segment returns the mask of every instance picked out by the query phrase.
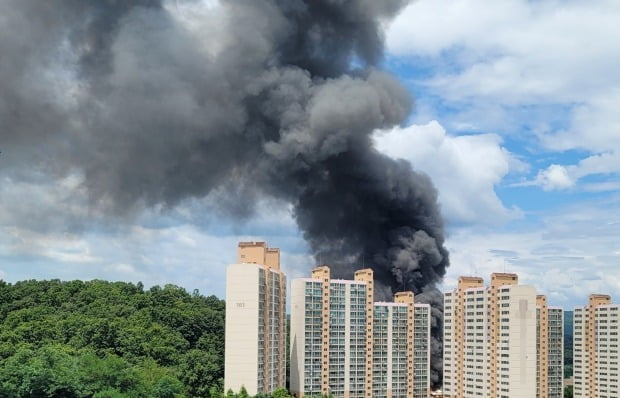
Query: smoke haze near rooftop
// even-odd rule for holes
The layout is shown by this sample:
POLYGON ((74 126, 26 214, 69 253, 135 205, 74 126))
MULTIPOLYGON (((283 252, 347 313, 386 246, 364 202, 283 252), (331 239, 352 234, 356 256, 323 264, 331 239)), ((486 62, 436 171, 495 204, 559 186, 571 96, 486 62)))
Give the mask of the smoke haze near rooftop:
MULTIPOLYGON (((228 0, 211 7, 200 1, 161 2, 155 1, 4 0, 0 5, 0 138, 4 171, 20 179, 29 167, 54 180, 72 173, 80 175, 93 207, 109 215, 124 215, 152 206, 172 207, 189 198, 204 198, 222 191, 227 192, 227 206, 244 217, 251 216, 254 202, 266 196, 290 203, 300 230, 318 260, 330 264, 334 276, 350 278, 356 268, 373 267, 380 299, 390 299, 395 291, 414 290, 420 300, 441 304, 435 284, 441 280, 449 263, 436 191, 427 176, 413 172, 409 163, 387 157, 372 147, 372 131, 404 123, 414 103, 406 89, 393 77, 379 70, 383 52, 382 26, 408 2, 401 0, 228 0)), ((433 335, 440 338, 441 312, 435 311, 433 335)), ((441 360, 433 364, 436 383, 441 360)))

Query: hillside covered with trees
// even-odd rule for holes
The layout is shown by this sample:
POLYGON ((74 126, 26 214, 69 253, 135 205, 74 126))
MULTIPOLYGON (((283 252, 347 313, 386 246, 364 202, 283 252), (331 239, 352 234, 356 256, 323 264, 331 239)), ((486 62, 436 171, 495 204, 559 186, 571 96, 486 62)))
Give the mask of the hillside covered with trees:
POLYGON ((214 296, 208 297, 171 285, 144 290, 142 284, 96 281, 85 282, 79 281, 64 282, 53 280, 49 281, 28 281, 11 284, 0 281, 0 397, 14 398, 29 397, 90 397, 99 398, 148 397, 161 398, 222 396, 225 304, 214 296))

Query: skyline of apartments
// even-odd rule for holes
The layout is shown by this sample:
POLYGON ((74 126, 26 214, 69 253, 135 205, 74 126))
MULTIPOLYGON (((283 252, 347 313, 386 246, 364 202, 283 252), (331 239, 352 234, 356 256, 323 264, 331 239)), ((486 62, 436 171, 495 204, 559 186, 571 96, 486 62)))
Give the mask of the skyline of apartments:
POLYGON ((593 294, 589 297, 587 306, 574 308, 574 341, 573 350, 574 398, 616 398, 620 396, 619 379, 618 338, 620 315, 620 305, 611 303, 610 295, 593 294))
MULTIPOLYGON (((287 319, 286 308, 287 280, 281 269, 279 248, 269 248, 265 242, 239 242, 236 263, 228 266, 226 280, 225 390, 240 391, 243 386, 250 395, 271 393, 279 387, 287 387, 299 398, 310 395, 325 394, 345 398, 426 398, 430 397, 431 329, 431 307, 427 304, 417 304, 413 292, 397 292, 391 302, 374 302, 375 288, 372 268, 355 271, 353 280, 331 279, 329 267, 324 265, 313 269, 309 278, 295 278, 291 284, 290 351, 290 382, 288 387, 286 376, 287 319)), ((444 398, 563 398, 564 376, 564 309, 548 305, 545 295, 537 295, 534 286, 520 285, 516 273, 493 273, 487 287, 482 278, 461 276, 455 289, 444 293, 443 394, 444 398)), ((619 398, 618 336, 620 325, 620 305, 612 304, 609 295, 594 294, 589 296, 588 305, 574 309, 574 397, 579 398, 619 398)))
POLYGON ((224 384, 225 390, 239 391, 243 385, 249 394, 268 393, 286 385, 286 278, 280 268, 280 251, 276 248, 269 248, 265 242, 239 242, 238 247, 237 263, 227 266, 226 283, 225 355, 225 373, 224 384))
POLYGON ((489 287, 485 286, 482 277, 459 277, 457 288, 444 294, 444 369, 443 392, 445 397, 458 398, 486 397, 491 398, 524 398, 541 397, 552 398, 561 397, 562 386, 556 392, 557 378, 563 371, 563 340, 557 336, 563 334, 563 315, 558 316, 558 307, 548 308, 544 296, 539 296, 537 305, 536 289, 532 286, 519 285, 517 274, 493 273, 489 287))
POLYGON ((401 397, 428 398, 430 391, 430 306, 425 304, 415 304, 413 292, 395 293, 394 302, 374 302, 373 270, 365 269, 356 271, 353 280, 335 280, 330 278, 329 266, 320 266, 313 270, 310 278, 300 278, 292 280, 291 293, 291 359, 290 390, 299 397, 312 394, 331 394, 336 397, 378 397, 394 398, 401 397))

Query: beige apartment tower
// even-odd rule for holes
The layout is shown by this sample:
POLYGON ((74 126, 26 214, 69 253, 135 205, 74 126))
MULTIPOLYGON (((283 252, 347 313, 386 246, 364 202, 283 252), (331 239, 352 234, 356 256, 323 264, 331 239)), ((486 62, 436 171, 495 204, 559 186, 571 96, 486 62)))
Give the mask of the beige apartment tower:
POLYGON ((310 278, 293 279, 291 289, 291 376, 291 391, 298 397, 322 394, 330 394, 335 397, 354 398, 425 398, 429 396, 430 374, 430 305, 415 303, 413 292, 396 293, 393 302, 373 302, 374 292, 373 271, 365 268, 356 272, 353 280, 331 280, 329 267, 321 266, 314 269, 310 278))
POLYGON ((560 398, 564 397, 563 386, 564 369, 563 365, 564 359, 563 351, 564 347, 564 312, 562 308, 548 306, 546 296, 539 294, 536 298, 536 313, 537 337, 536 341, 537 363, 537 398, 560 398))
POLYGON ((241 242, 238 246, 238 255, 237 264, 228 265, 226 277, 225 373, 224 386, 226 391, 230 389, 237 393, 243 385, 251 396, 260 393, 269 393, 279 387, 284 387, 286 382, 285 356, 286 352, 286 309, 285 305, 286 289, 286 279, 280 268, 280 254, 279 249, 267 247, 266 242, 241 242))
POLYGON ((620 386, 619 357, 618 353, 619 347, 620 306, 611 302, 611 297, 607 295, 595 294, 589 297, 588 306, 574 308, 574 343, 573 350, 574 398, 620 398, 620 386))
POLYGON ((485 286, 482 277, 460 277, 456 290, 444 293, 444 378, 443 389, 444 397, 457 398, 534 398, 537 394, 537 327, 536 292, 533 286, 519 285, 517 274, 493 273, 490 286, 485 286))

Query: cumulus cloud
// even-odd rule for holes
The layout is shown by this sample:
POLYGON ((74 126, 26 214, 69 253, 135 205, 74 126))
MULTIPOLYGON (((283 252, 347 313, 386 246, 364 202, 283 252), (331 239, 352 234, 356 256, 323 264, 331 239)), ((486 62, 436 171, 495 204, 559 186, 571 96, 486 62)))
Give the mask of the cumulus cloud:
POLYGON ((539 171, 537 178, 536 176, 535 184, 542 186, 545 191, 559 189, 564 189, 573 187, 575 183, 564 166, 555 164, 553 164, 545 170, 539 171))
POLYGON ((213 225, 207 228, 187 223, 178 223, 173 225, 148 227, 137 225, 130 226, 120 234, 94 230, 79 234, 40 232, 9 226, 0 226, 0 257, 2 261, 1 278, 12 282, 35 277, 42 279, 100 279, 142 282, 147 286, 174 283, 190 290, 197 289, 204 293, 224 296, 225 269, 227 265, 236 261, 236 247, 239 240, 266 240, 270 245, 282 248, 282 265, 289 278, 307 275, 308 270, 314 263, 302 236, 295 231, 284 229, 275 230, 263 220, 250 220, 246 229, 257 234, 239 233, 213 225))
MULTIPOLYGON (((413 62, 425 60, 433 65, 431 77, 416 82, 450 105, 451 114, 444 116, 442 121, 447 125, 492 129, 498 132, 520 134, 529 156, 575 150, 586 154, 575 162, 554 160, 542 166, 525 185, 540 185, 545 191, 577 189, 600 192, 620 189, 617 176, 620 171, 620 120, 617 110, 620 82, 620 60, 609 38, 620 34, 620 29, 614 22, 620 13, 620 3, 607 1, 571 2, 510 0, 503 2, 488 2, 472 0, 442 1, 421 0, 412 4, 391 27, 388 37, 390 52, 413 62), (523 137, 525 131, 534 133, 538 141, 534 143, 523 137), (593 182, 590 177, 603 178, 593 182)), ((542 217, 542 224, 513 232, 481 231, 478 227, 453 229, 447 243, 453 260, 445 281, 445 287, 453 287, 459 275, 476 274, 486 277, 492 272, 505 270, 519 273, 524 281, 535 285, 556 303, 570 306, 585 302, 587 295, 594 292, 612 293, 620 289, 614 267, 618 262, 618 245, 614 238, 618 232, 616 196, 607 203, 585 204, 559 209, 557 215, 542 217)))
POLYGON ((609 80, 620 78, 620 57, 614 57, 614 43, 608 38, 620 33, 620 29, 616 22, 620 14, 620 6, 616 1, 602 0, 584 3, 574 2, 510 0, 489 3, 483 0, 423 0, 412 3, 391 25, 387 36, 389 49, 393 54, 440 57, 450 52, 457 64, 456 70, 442 75, 434 82, 456 99, 482 95, 495 97, 501 101, 534 101, 581 100, 608 88, 609 80), (588 72, 599 72, 593 76, 588 72))
POLYGON ((4 248, 14 255, 37 256, 53 261, 82 264, 94 263, 99 259, 92 254, 89 246, 83 241, 70 234, 62 233, 40 233, 18 227, 13 226, 2 228, 4 248))
MULTIPOLYGON (((620 153, 612 150, 605 153, 589 156, 575 164, 565 166, 557 164, 552 164, 545 169, 539 171, 538 174, 534 180, 521 183, 514 184, 514 186, 540 185, 546 191, 573 189, 578 181, 583 178, 593 175, 612 175, 620 173, 620 153)), ((581 190, 589 192, 600 192, 620 190, 620 181, 609 180, 611 181, 585 183, 580 185, 581 190)))
POLYGON ((616 294, 620 289, 620 279, 617 275, 617 265, 620 261, 620 246, 616 237, 620 234, 620 198, 616 196, 610 199, 558 208, 556 213, 543 217, 539 226, 516 229, 506 232, 483 232, 479 230, 461 229, 453 231, 447 243, 453 262, 444 283, 446 289, 455 287, 459 275, 478 275, 487 279, 492 272, 517 272, 523 283, 534 285, 540 293, 547 294, 554 305, 562 305, 568 308, 585 303, 588 295, 592 293, 616 294))
POLYGON ((226 213, 219 212, 209 200, 189 200, 172 209, 159 208, 149 209, 119 223, 95 213, 89 208, 87 197, 81 185, 81 177, 75 174, 54 182, 31 174, 30 179, 18 181, 5 175, 0 181, 0 258, 2 262, 0 278, 12 282, 27 279, 98 279, 143 282, 146 287, 158 284, 174 283, 190 290, 197 289, 206 294, 224 295, 225 267, 236 260, 236 245, 239 240, 265 240, 273 246, 281 247, 283 268, 290 277, 307 276, 307 271, 314 264, 307 245, 297 228, 290 206, 270 201, 261 201, 257 206, 257 216, 233 223, 226 213))
POLYGON ((396 128, 386 131, 378 131, 375 135, 375 141, 378 149, 392 157, 405 159, 411 162, 414 168, 428 174, 437 186, 442 211, 450 224, 464 224, 483 223, 492 224, 504 222, 520 215, 519 210, 506 208, 496 194, 495 188, 511 172, 523 171, 526 166, 502 146, 502 138, 494 134, 484 134, 453 136, 448 134, 442 125, 435 120, 423 125, 414 125, 404 128, 396 128))
MULTIPOLYGON (((584 150, 593 153, 575 164, 566 166, 575 180, 594 175, 610 175, 615 177, 616 183, 598 184, 596 190, 618 190, 618 177, 620 173, 620 114, 617 110, 618 103, 620 103, 620 79, 616 82, 616 89, 611 93, 599 96, 576 108, 572 115, 571 123, 568 129, 547 134, 542 137, 543 144, 549 149, 559 151, 574 149, 584 150)), ((584 188, 590 190, 593 184, 587 184, 584 188)))
MULTIPOLYGON (((580 161, 565 164, 543 165, 533 182, 547 189, 564 189, 585 183, 584 179, 590 175, 617 179, 620 169, 620 118, 617 108, 620 97, 620 57, 611 38, 620 36, 620 3, 612 0, 599 0, 587 2, 547 0, 543 1, 511 0, 492 2, 481 0, 421 0, 410 4, 391 25, 387 35, 390 52, 414 63, 432 60, 433 68, 429 77, 417 82, 455 107, 449 125, 477 126, 506 134, 534 135, 542 149, 554 152, 581 150, 586 152, 580 161), (557 117, 557 113, 567 113, 567 118, 557 117)), ((617 189, 617 184, 598 185, 597 189, 617 189)))

